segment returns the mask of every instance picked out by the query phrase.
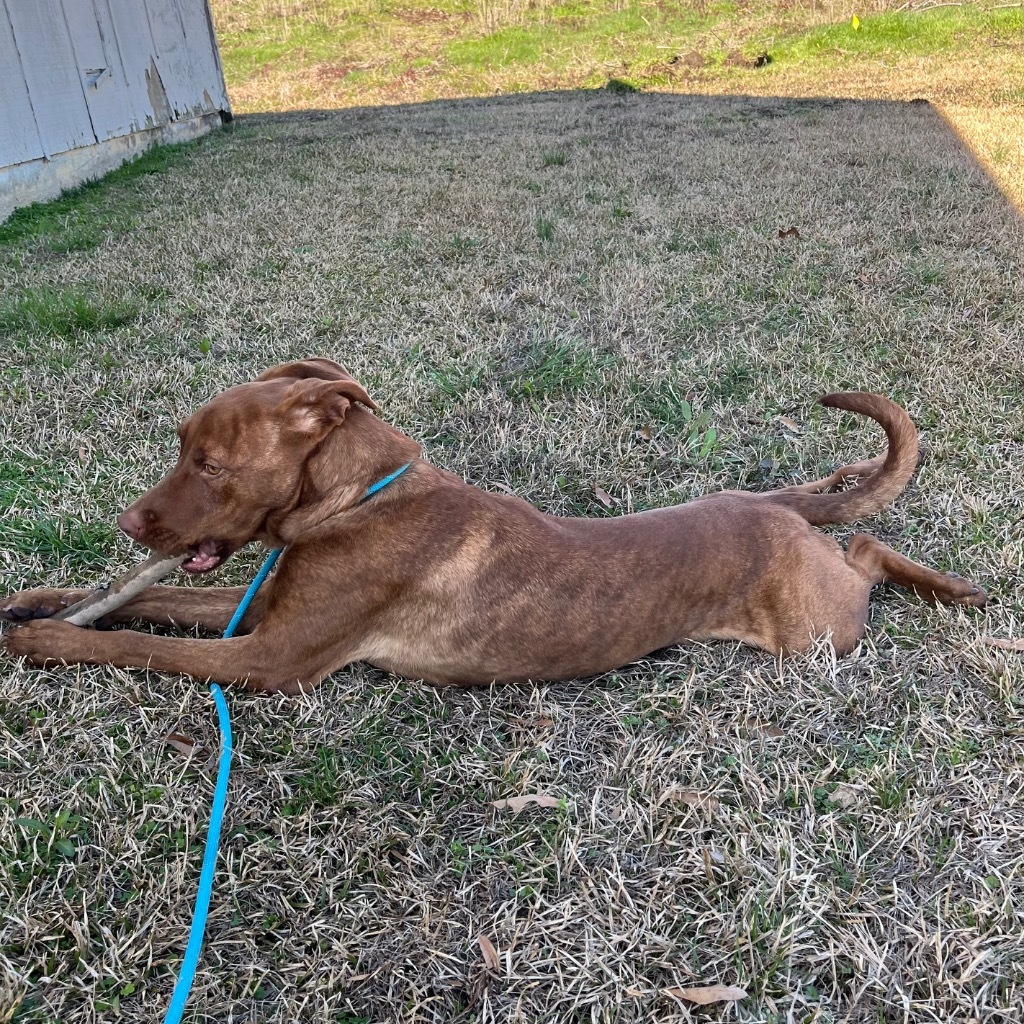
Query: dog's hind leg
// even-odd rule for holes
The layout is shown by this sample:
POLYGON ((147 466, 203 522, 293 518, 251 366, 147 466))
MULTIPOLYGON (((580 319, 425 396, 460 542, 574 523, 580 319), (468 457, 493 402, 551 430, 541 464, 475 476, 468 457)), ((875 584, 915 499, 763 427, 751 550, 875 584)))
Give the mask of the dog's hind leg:
POLYGON ((887 456, 887 449, 881 455, 837 468, 833 473, 826 477, 801 484, 790 485, 781 489, 790 492, 816 494, 825 493, 843 486, 855 478, 862 483, 881 469, 887 456))
POLYGON ((940 573, 911 560, 869 534, 857 533, 850 540, 846 554, 846 562, 873 583, 890 582, 911 590, 928 603, 959 604, 983 607, 986 601, 985 591, 959 576, 940 573))

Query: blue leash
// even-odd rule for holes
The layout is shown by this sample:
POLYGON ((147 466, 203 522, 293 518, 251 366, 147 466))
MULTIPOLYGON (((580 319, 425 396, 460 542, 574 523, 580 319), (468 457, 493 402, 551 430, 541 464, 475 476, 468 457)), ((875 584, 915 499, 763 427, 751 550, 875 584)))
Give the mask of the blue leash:
MULTIPOLYGON (((209 685, 216 704, 222 741, 216 782, 194 913, 187 945, 170 1004, 164 1019, 164 1024, 180 1024, 198 965, 212 891, 214 873, 226 800, 233 744, 227 704, 220 686, 214 682, 209 685)), ((278 560, 283 549, 272 549, 244 595, 223 634, 224 638, 232 637, 253 599, 278 560)), ((398 470, 371 486, 362 497, 363 502, 391 483, 409 469, 411 463, 407 463, 398 470)))

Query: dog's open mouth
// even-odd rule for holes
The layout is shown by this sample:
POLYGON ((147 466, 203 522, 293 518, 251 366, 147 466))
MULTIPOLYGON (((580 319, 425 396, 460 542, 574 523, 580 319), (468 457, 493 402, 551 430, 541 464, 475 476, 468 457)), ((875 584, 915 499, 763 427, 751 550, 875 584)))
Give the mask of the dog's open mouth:
POLYGON ((183 571, 193 574, 199 574, 211 571, 224 562, 230 553, 228 545, 220 541, 208 540, 200 543, 195 553, 180 566, 183 571))

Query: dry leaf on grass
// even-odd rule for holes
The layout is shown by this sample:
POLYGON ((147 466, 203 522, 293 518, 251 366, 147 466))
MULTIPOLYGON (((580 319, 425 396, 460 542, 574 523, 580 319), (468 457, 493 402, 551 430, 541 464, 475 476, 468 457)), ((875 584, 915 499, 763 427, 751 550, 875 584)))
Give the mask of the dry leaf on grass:
POLYGON ((800 234, 798 230, 794 225, 787 229, 779 229, 778 234, 778 239, 783 240, 789 238, 800 239, 800 234))
POLYGON ((535 728, 547 728, 553 726, 554 722, 552 718, 544 716, 533 718, 527 718, 516 716, 509 716, 508 720, 510 724, 522 727, 535 728))
POLYGON ((645 426, 637 431, 637 436, 642 440, 651 445, 659 455, 665 455, 665 450, 654 440, 652 430, 650 426, 645 426))
POLYGON ((776 739, 785 738, 786 734, 785 730, 773 723, 753 718, 744 722, 744 726, 746 733, 749 738, 759 738, 776 739))
POLYGON ((498 953, 492 941, 485 935, 481 933, 477 937, 477 942, 480 948, 484 961, 486 967, 489 971, 496 972, 500 971, 500 962, 498 953))
POLYGON ((550 808, 560 807, 562 802, 561 798, 541 793, 533 794, 492 801, 491 806, 499 809, 509 809, 518 813, 530 804, 535 804, 541 807, 550 808))
POLYGON ((659 805, 669 801, 680 803, 693 807, 703 808, 709 810, 716 810, 721 806, 719 801, 711 795, 697 791, 671 786, 665 792, 659 801, 659 805))
POLYGON ((515 491, 510 487, 502 483, 491 481, 490 486, 511 496, 517 496, 515 491))
POLYGON ((663 994, 671 996, 701 1005, 708 1005, 719 1002, 740 1000, 746 998, 747 992, 743 989, 736 986, 713 985, 684 988, 675 987, 662 989, 663 994))
POLYGON ((779 417, 779 421, 788 429, 795 434, 804 434, 804 428, 796 421, 791 417, 784 415, 779 417))
POLYGON ((705 865, 706 870, 710 871, 712 866, 721 867, 725 865, 725 856, 721 851, 715 848, 703 848, 701 852, 705 865))
POLYGON ((990 646, 1015 652, 1020 652, 1024 653, 1024 639, 1005 639, 988 637, 984 639, 984 643, 990 646))
POLYGON ((840 806, 848 809, 853 807, 862 806, 865 802, 863 795, 858 788, 845 784, 840 783, 829 796, 830 801, 840 806))
POLYGON ((611 508, 615 503, 615 501, 604 489, 597 485, 595 485, 593 489, 596 498, 605 508, 611 508))
POLYGON ((184 735, 179 733, 171 733, 165 739, 166 743, 185 756, 190 757, 195 753, 197 745, 195 741, 184 735))

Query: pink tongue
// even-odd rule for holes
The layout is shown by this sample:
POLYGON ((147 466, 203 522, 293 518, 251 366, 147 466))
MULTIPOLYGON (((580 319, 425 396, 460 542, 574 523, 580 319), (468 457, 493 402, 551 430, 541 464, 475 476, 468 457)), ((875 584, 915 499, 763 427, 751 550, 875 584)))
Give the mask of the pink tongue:
POLYGON ((205 571, 215 566, 218 561, 218 556, 213 553, 205 553, 201 551, 185 563, 185 567, 192 571, 199 572, 205 571))

